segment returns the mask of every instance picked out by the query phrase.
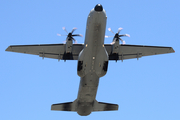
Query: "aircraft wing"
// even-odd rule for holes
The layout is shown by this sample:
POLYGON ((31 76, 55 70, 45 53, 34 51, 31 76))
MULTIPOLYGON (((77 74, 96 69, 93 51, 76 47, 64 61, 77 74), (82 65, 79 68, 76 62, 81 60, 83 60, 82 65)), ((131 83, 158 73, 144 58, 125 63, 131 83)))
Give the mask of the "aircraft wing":
POLYGON ((37 45, 14 45, 10 46, 5 50, 8 51, 22 53, 35 55, 39 55, 41 57, 51 58, 64 60, 77 60, 78 58, 78 56, 81 51, 84 47, 84 45, 82 44, 73 44, 72 53, 73 54, 65 54, 65 50, 66 44, 41 44, 37 45))
POLYGON ((124 45, 120 44, 119 46, 119 50, 118 54, 112 54, 112 45, 110 44, 106 44, 104 45, 107 51, 109 56, 109 60, 123 60, 128 59, 137 58, 137 59, 143 56, 157 55, 160 54, 172 53, 175 52, 173 48, 172 47, 168 47, 152 46, 136 45, 126 45, 128 44, 124 45))

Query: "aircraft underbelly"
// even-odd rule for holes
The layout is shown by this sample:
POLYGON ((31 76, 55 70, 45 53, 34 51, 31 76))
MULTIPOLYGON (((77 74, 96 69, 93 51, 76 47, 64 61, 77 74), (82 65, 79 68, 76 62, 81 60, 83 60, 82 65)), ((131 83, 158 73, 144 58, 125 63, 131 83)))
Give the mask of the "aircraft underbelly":
POLYGON ((97 90, 99 82, 99 78, 105 75, 107 71, 106 69, 106 71, 103 69, 104 65, 104 63, 108 61, 108 55, 105 48, 104 47, 104 41, 106 22, 106 16, 103 16, 105 15, 94 13, 96 14, 88 17, 86 32, 85 43, 85 47, 81 53, 78 60, 80 65, 78 65, 78 74, 81 78, 79 88, 77 102, 78 100, 78 114, 82 115, 86 115, 90 114, 93 109, 93 104, 96 97, 97 90))

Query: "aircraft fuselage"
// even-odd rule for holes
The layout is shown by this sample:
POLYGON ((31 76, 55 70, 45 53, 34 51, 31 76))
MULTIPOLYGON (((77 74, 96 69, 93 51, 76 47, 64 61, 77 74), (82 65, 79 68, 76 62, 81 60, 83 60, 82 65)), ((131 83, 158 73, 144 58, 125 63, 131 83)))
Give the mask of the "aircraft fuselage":
POLYGON ((96 11, 92 9, 89 15, 87 20, 86 33, 85 39, 84 48, 79 55, 78 62, 78 67, 77 71, 79 76, 81 77, 79 89, 78 96, 76 100, 78 105, 77 111, 79 115, 89 115, 93 109, 93 105, 95 100, 96 95, 99 82, 99 78, 105 75, 107 71, 108 63, 108 55, 106 50, 104 46, 104 40, 106 24, 106 18, 107 20, 106 14, 104 10, 100 11, 96 11))

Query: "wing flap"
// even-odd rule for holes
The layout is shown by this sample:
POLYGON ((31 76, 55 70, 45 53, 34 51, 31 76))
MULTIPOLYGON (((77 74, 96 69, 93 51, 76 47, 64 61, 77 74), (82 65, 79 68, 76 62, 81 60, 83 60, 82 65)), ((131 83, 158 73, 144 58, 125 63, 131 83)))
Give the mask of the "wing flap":
POLYGON ((131 54, 138 53, 142 53, 142 56, 154 55, 161 54, 170 53, 174 52, 174 51, 172 47, 167 47, 155 46, 151 46, 135 45, 120 45, 119 52, 119 54, 131 54))

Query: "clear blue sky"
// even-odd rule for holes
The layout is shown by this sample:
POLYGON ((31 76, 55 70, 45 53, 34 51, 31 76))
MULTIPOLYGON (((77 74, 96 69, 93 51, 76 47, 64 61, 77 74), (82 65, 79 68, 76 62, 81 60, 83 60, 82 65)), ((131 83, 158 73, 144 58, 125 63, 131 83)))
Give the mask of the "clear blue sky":
MULTIPOLYGON (((180 36, 180 0, 152 0, 148 1, 142 0, 114 0, 109 1, 101 0, 92 0, 88 1, 76 0, 28 0, 20 0, 16 1, 10 0, 0 0, 0 53, 1 57, 0 62, 0 120, 77 120, 152 120, 180 120, 180 52, 180 36), (76 100, 80 79, 77 75, 77 61, 67 61, 65 62, 46 58, 43 60, 38 56, 8 52, 4 50, 10 45, 39 44, 62 43, 66 37, 60 37, 56 35, 57 33, 66 34, 61 28, 65 26, 69 32, 74 26, 79 29, 74 33, 82 33, 85 37, 85 30, 87 17, 91 9, 100 2, 106 11, 107 17, 107 28, 110 27, 116 32, 119 27, 124 27, 122 33, 128 33, 132 36, 129 38, 124 38, 127 44, 146 45, 169 46, 173 47, 176 52, 172 54, 167 54, 140 58, 138 61, 134 59, 115 62, 110 62, 107 75, 101 78, 97 95, 97 101, 115 103, 119 104, 119 110, 112 112, 94 112, 90 115, 86 117, 79 116, 76 112, 58 112, 50 110, 51 104, 73 101, 76 100)), ((84 42, 84 37, 82 38, 76 38, 80 44, 84 42)), ((112 38, 107 38, 104 43, 111 43, 112 38)), ((113 35, 107 29, 105 35, 113 35)))

